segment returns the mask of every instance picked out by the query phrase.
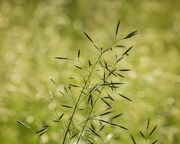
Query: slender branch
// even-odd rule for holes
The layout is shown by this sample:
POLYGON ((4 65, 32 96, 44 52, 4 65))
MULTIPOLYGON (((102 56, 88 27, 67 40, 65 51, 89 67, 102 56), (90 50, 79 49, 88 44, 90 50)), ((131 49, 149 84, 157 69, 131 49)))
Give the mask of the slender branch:
MULTIPOLYGON (((80 94, 77 101, 72 114, 70 118, 70 120, 68 124, 66 132, 63 140, 63 144, 65 144, 66 138, 70 128, 70 126, 72 122, 74 115, 79 104, 79 102, 83 93, 88 81, 85 81, 84 85, 80 94)), ((90 75, 89 73, 88 79, 89 81, 89 79, 91 76, 91 75, 95 68, 98 62, 98 59, 91 70, 90 75)), ((103 53, 102 52, 98 58, 99 59, 100 59, 103 53)))
POLYGON ((82 135, 87 124, 90 118, 92 112, 94 108, 96 103, 100 96, 103 89, 103 87, 102 87, 99 94, 96 99, 93 106, 92 107, 91 111, 90 111, 87 119, 84 125, 80 134, 78 138, 77 143, 78 144, 79 141, 82 136, 82 135))

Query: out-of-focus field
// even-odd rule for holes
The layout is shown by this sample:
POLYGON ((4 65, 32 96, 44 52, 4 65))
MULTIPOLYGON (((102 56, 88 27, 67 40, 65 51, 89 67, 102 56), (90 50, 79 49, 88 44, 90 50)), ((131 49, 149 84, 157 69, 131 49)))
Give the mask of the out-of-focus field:
MULTIPOLYGON (((55 115, 43 97, 49 98, 49 89, 53 93, 54 99, 58 99, 60 96, 56 89, 68 84, 69 78, 73 72, 73 64, 69 62, 55 60, 54 56, 77 57, 77 51, 81 48, 81 56, 84 61, 88 59, 94 59, 98 53, 81 31, 86 31, 98 46, 108 47, 113 40, 117 23, 120 18, 121 22, 118 36, 122 37, 138 28, 139 32, 138 35, 124 42, 128 47, 135 45, 129 54, 131 55, 122 62, 122 68, 129 68, 133 71, 125 73, 125 84, 122 88, 123 94, 134 100, 131 102, 124 100, 118 102, 119 111, 124 113, 123 117, 119 118, 119 123, 129 128, 129 131, 119 130, 115 133, 114 129, 108 130, 107 134, 113 134, 111 139, 106 142, 110 144, 128 144, 132 143, 130 133, 135 137, 137 143, 142 143, 142 138, 138 131, 145 131, 147 120, 151 116, 150 128, 152 129, 158 123, 158 128, 152 136, 151 141, 158 139, 159 144, 180 144, 180 0, 149 0, 78 0, 1 0, 0 3, 0 144, 26 144, 39 143, 38 138, 29 130, 15 122, 16 119, 26 123, 36 130, 36 126, 40 129, 43 124, 52 123, 52 119, 55 115), (56 80, 57 86, 52 83, 49 76, 56 80)), ((43 136, 44 143, 58 143, 58 139, 62 139, 62 135, 58 133, 58 127, 55 127, 43 136)))

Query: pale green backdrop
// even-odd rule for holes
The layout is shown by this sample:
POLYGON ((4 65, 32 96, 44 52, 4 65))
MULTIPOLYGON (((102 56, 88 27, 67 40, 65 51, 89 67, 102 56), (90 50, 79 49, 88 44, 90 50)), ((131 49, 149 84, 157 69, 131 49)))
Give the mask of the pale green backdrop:
MULTIPOLYGON (((78 49, 81 49, 81 54, 85 61, 87 57, 93 59, 97 52, 85 36, 82 31, 86 31, 96 43, 99 46, 105 47, 111 43, 114 36, 116 26, 119 19, 121 20, 119 31, 119 37, 122 37, 131 32, 138 29, 138 35, 124 43, 128 46, 135 45, 129 54, 122 66, 126 68, 130 68, 132 71, 125 74, 126 78, 122 81, 126 83, 123 88, 123 94, 134 100, 132 104, 123 100, 119 105, 119 111, 124 112, 124 116, 118 121, 130 129, 127 133, 122 130, 114 135, 113 130, 108 132, 113 134, 112 138, 107 143, 128 144, 132 143, 129 133, 133 134, 137 142, 141 143, 142 138, 138 131, 145 131, 147 120, 151 116, 151 128, 157 124, 159 125, 151 140, 159 139, 158 144, 180 144, 180 50, 180 0, 75 0, 0 0, 0 144, 26 144, 39 143, 38 138, 29 130, 15 122, 16 119, 26 123, 36 130, 36 126, 40 129, 43 124, 52 123, 52 118, 54 114, 43 97, 49 98, 49 90, 51 90, 57 100, 60 96, 56 89, 68 84, 69 78, 72 73, 72 63, 55 60, 54 56, 76 57, 78 49), (57 84, 57 88, 51 81, 49 76, 53 78, 57 84), (117 135, 121 138, 116 139, 117 135)), ((56 143, 63 137, 58 132, 58 127, 56 127, 43 136, 43 141, 48 144, 56 143)))

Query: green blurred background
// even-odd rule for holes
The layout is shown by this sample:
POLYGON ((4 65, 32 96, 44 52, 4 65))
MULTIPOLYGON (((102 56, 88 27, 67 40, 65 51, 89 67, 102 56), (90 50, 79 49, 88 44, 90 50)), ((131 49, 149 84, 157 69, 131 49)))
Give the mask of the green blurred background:
MULTIPOLYGON (((129 133, 133 134, 138 143, 142 143, 139 131, 145 131, 147 120, 151 116, 151 129, 158 123, 158 128, 152 137, 152 140, 158 139, 160 144, 180 144, 180 39, 180 1, 178 0, 112 0, 0 0, 0 144, 26 144, 39 143, 38 138, 30 131, 15 122, 15 120, 19 120, 28 124, 35 130, 36 126, 40 129, 42 125, 52 121, 54 114, 43 97, 49 98, 49 90, 51 90, 57 100, 61 95, 55 90, 67 84, 72 73, 72 63, 55 60, 54 56, 76 57, 78 49, 81 49, 81 54, 85 61, 87 57, 94 59, 94 55, 98 53, 83 34, 83 30, 87 32, 98 46, 106 47, 111 44, 114 36, 116 26, 119 19, 121 20, 119 31, 119 38, 137 29, 139 30, 138 35, 125 42, 127 46, 135 45, 130 54, 122 64, 123 68, 129 68, 133 70, 125 75, 127 77, 123 80, 126 84, 123 88, 123 93, 134 101, 133 103, 123 101, 118 111, 126 113, 118 122, 131 129, 127 132, 122 131, 114 135, 113 130, 106 133, 113 134, 111 139, 107 140, 107 143, 117 143, 128 144, 132 143, 129 133), (56 80, 57 86, 52 83, 49 76, 56 80), (121 137, 116 142, 115 135, 121 137)), ((55 128, 43 136, 44 143, 57 143, 63 136, 58 134, 58 128, 55 128)))

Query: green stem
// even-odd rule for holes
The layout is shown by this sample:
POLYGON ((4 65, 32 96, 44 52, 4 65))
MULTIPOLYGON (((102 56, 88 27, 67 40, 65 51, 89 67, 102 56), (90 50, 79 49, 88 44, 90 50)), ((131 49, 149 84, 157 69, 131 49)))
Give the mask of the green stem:
MULTIPOLYGON (((82 95, 87 83, 87 81, 85 81, 83 88, 80 94, 75 106, 72 114, 70 118, 69 124, 68 124, 66 132, 63 140, 63 144, 65 144, 66 138, 69 131, 70 127, 71 124, 76 110, 82 95)), ((98 59, 91 70, 90 75, 89 73, 88 79, 89 79, 91 75, 94 70, 94 69, 98 62, 98 59)), ((100 59, 103 53, 102 52, 98 58, 99 59, 100 59)))
POLYGON ((148 129, 146 129, 146 133, 145 140, 145 144, 147 144, 147 139, 148 129))
POLYGON ((77 143, 78 144, 79 141, 82 136, 84 130, 90 118, 92 112, 94 108, 96 103, 100 96, 103 89, 103 87, 102 87, 99 94, 96 99, 92 107, 91 111, 90 111, 87 119, 84 125, 80 134, 78 138, 77 143))

